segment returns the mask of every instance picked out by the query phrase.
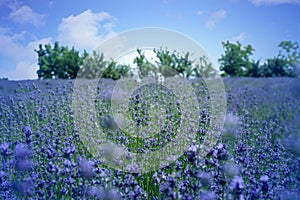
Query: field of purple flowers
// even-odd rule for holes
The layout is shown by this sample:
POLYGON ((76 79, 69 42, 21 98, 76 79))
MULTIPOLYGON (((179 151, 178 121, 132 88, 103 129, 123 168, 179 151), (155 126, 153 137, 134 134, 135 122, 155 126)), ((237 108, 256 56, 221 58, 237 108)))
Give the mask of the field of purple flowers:
MULTIPOLYGON (((300 199, 300 80, 293 78, 225 78, 224 82, 227 94, 227 114, 222 136, 213 149, 205 156, 199 156, 198 150, 206 131, 205 124, 209 123, 209 113, 204 105, 199 111, 200 115, 200 124, 195 142, 177 161, 165 168, 143 174, 132 174, 107 167, 99 158, 93 157, 83 144, 78 133, 78 128, 74 123, 74 114, 71 107, 72 103, 73 81, 67 80, 8 81, 0 79, 0 199, 192 199, 272 199, 293 200, 300 199)), ((126 144, 133 152, 145 152, 159 148, 169 141, 177 124, 180 113, 176 100, 168 97, 168 90, 163 99, 169 102, 169 124, 156 140, 142 141, 137 142, 116 128, 109 112, 109 101, 115 81, 106 80, 99 85, 99 97, 97 105, 98 119, 107 132, 117 133, 110 139, 114 142, 126 144)), ((135 96, 131 101, 131 110, 133 117, 141 121, 137 123, 148 123, 149 120, 142 121, 147 114, 140 112, 148 106, 142 103, 143 92, 137 90, 135 96)), ((195 91, 202 91, 204 86, 194 81, 195 91)), ((204 96, 199 92, 199 100, 200 104, 205 104, 204 96)))

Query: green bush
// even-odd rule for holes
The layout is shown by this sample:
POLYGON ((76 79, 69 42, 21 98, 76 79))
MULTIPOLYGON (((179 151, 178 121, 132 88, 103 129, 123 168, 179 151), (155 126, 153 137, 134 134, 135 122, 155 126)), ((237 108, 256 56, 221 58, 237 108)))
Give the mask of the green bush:
POLYGON ((44 45, 40 44, 39 49, 34 51, 38 54, 38 61, 39 69, 37 72, 39 79, 72 79, 76 78, 77 73, 84 59, 87 55, 86 51, 81 57, 79 54, 79 52, 74 49, 74 46, 71 50, 67 47, 61 46, 56 41, 53 47, 49 44, 44 45))

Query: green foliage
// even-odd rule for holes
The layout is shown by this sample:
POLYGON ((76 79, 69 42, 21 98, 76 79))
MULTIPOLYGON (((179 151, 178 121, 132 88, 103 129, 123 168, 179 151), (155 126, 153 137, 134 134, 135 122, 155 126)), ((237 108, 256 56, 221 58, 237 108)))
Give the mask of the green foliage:
POLYGON ((247 72, 246 76, 253 77, 259 77, 263 76, 262 73, 260 65, 260 60, 256 61, 257 62, 253 61, 252 60, 252 64, 250 68, 247 72))
POLYGON ((92 55, 87 56, 84 60, 79 72, 78 77, 83 78, 90 79, 102 77, 100 78, 110 78, 116 80, 121 78, 122 77, 127 76, 130 69, 130 66, 126 65, 120 65, 118 64, 114 61, 105 61, 104 59, 104 55, 103 53, 99 54, 98 52, 94 51, 93 51, 92 55))
POLYGON ((212 64, 208 59, 206 56, 203 56, 199 58, 199 62, 198 62, 193 70, 194 70, 196 78, 197 77, 203 77, 207 78, 210 77, 214 77, 218 74, 217 73, 216 69, 213 68, 212 64))
POLYGON ((297 76, 295 72, 296 70, 296 66, 300 61, 300 56, 299 45, 297 42, 285 41, 281 42, 278 46, 280 49, 278 55, 272 58, 268 58, 265 63, 261 64, 259 60, 250 62, 249 57, 254 50, 251 45, 247 45, 243 50, 240 43, 234 44, 227 41, 226 43, 222 43, 225 50, 225 54, 219 60, 221 64, 220 69, 224 71, 223 76, 237 76, 260 77, 293 77, 297 76))
POLYGON ((278 57, 282 59, 287 61, 289 65, 293 65, 298 62, 299 62, 300 58, 300 52, 299 48, 300 48, 299 44, 296 42, 287 41, 283 41, 277 46, 281 48, 281 50, 279 52, 278 57))
POLYGON ((287 41, 283 41, 277 46, 280 48, 281 48, 277 57, 278 57, 286 62, 286 66, 285 67, 288 71, 289 72, 289 76, 299 77, 299 73, 296 68, 300 63, 300 45, 296 42, 287 41))
POLYGON ((103 72, 102 75, 103 78, 110 78, 114 80, 117 80, 121 78, 129 75, 128 73, 130 70, 130 66, 126 65, 120 65, 116 62, 112 60, 113 61, 108 62, 108 65, 103 72))
MULTIPOLYGON (((133 76, 132 69, 129 65, 121 65, 112 60, 108 61, 104 61, 104 55, 94 51, 90 56, 85 50, 82 56, 74 48, 70 49, 67 47, 61 46, 56 41, 53 47, 49 44, 43 45, 39 44, 39 49, 34 51, 38 54, 38 61, 39 69, 37 72, 39 79, 75 79, 80 68, 79 77, 90 79, 98 77, 109 78, 116 80, 126 76, 133 76)), ((225 51, 219 60, 220 64, 220 68, 223 72, 222 76, 241 77, 239 76, 258 77, 284 77, 282 76, 294 77, 298 76, 296 73, 296 65, 300 63, 300 47, 297 42, 285 41, 281 42, 278 46, 280 49, 278 55, 272 58, 267 59, 265 63, 261 64, 260 60, 256 61, 249 58, 254 53, 254 48, 250 45, 243 47, 240 42, 234 43, 227 41, 222 43, 223 47, 225 51)), ((189 52, 182 54, 175 51, 172 52, 166 49, 154 49, 157 59, 156 63, 150 63, 141 49, 137 49, 138 55, 133 61, 137 66, 137 73, 139 78, 150 77, 148 76, 159 77, 157 76, 169 77, 178 75, 187 79, 198 77, 213 77, 218 75, 217 71, 213 68, 212 64, 206 56, 199 57, 198 60, 192 60, 189 52)))
POLYGON ((154 75, 154 77, 157 73, 157 70, 155 66, 151 63, 150 63, 142 52, 141 49, 137 49, 137 51, 139 55, 135 58, 134 59, 134 64, 136 64, 138 68, 138 74, 140 78, 149 77, 147 76, 154 75))
POLYGON ((37 72, 39 79, 72 79, 76 78, 77 73, 81 64, 82 64, 83 60, 87 55, 86 51, 83 56, 80 56, 78 50, 77 52, 74 48, 70 49, 67 47, 61 46, 56 41, 53 47, 49 44, 44 45, 44 48, 40 43, 39 49, 34 51, 38 53, 38 61, 39 69, 37 72))
POLYGON ((179 54, 179 53, 175 51, 171 53, 171 52, 167 50, 163 50, 162 48, 158 50, 154 48, 154 52, 159 60, 159 62, 157 62, 159 71, 163 76, 167 77, 176 75, 177 73, 181 76, 188 79, 189 78, 194 75, 193 74, 193 70, 194 72, 193 65, 193 61, 190 60, 189 56, 189 52, 188 52, 183 56, 179 54))
POLYGON ((242 48, 241 42, 237 42, 237 44, 232 43, 228 41, 226 42, 222 42, 223 47, 225 51, 225 54, 220 57, 219 61, 221 65, 220 69, 223 71, 228 75, 234 77, 241 76, 245 76, 251 68, 252 64, 249 58, 253 53, 254 49, 251 45, 247 45, 246 47, 242 48))
POLYGON ((286 41, 282 41, 278 46, 280 49, 278 54, 276 57, 267 59, 267 61, 262 65, 261 65, 259 70, 260 72, 260 77, 294 77, 296 76, 295 71, 296 64, 299 62, 300 58, 299 44, 296 42, 286 41))
POLYGON ((84 59, 82 64, 80 68, 80 74, 78 74, 78 77, 82 78, 91 79, 98 77, 99 77, 104 70, 108 62, 104 61, 104 57, 103 53, 99 54, 98 52, 94 51, 93 50, 92 55, 89 55, 84 59))
POLYGON ((200 58, 198 62, 191 60, 189 52, 185 53, 183 55, 175 51, 172 52, 166 49, 159 48, 161 49, 154 49, 155 54, 158 59, 155 64, 149 62, 145 56, 142 52, 141 49, 137 49, 138 55, 134 60, 134 62, 138 67, 138 74, 140 78, 151 76, 158 76, 159 74, 165 77, 170 77, 178 75, 187 79, 194 77, 203 77, 201 76, 210 77, 214 76, 217 74, 216 70, 212 67, 212 63, 208 59, 208 58, 204 56, 200 58))
POLYGON ((267 59, 267 60, 260 68, 260 76, 263 77, 276 77, 293 76, 292 71, 288 68, 289 64, 287 61, 287 60, 279 58, 280 57, 273 57, 275 58, 267 59))

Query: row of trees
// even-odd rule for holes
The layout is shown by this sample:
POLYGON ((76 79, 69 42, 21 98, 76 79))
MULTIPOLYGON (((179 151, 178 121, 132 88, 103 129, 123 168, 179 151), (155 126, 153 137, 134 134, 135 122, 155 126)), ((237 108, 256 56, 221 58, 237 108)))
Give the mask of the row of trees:
POLYGON ((44 47, 40 44, 38 50, 34 50, 38 53, 38 61, 39 69, 37 72, 39 79, 73 79, 77 77, 79 70, 81 74, 79 76, 87 78, 95 78, 100 72, 104 78, 118 79, 129 71, 130 67, 125 65, 118 65, 114 60, 108 61, 104 61, 104 54, 98 54, 94 51, 92 55, 90 55, 85 51, 81 56, 78 50, 77 52, 74 48, 70 49, 64 46, 60 46, 56 41, 53 47, 49 44, 44 45, 44 47))
POLYGON ((298 76, 297 70, 297 66, 300 62, 300 54, 299 45, 297 42, 285 41, 281 42, 278 46, 280 49, 278 55, 272 58, 268 58, 264 63, 261 63, 261 60, 250 60, 250 56, 253 55, 254 49, 251 45, 249 45, 242 47, 241 43, 238 42, 235 44, 228 41, 222 43, 225 52, 224 53, 219 60, 220 64, 221 64, 220 69, 225 73, 221 74, 224 76, 239 77, 243 76, 254 77, 284 77, 282 76, 294 77, 298 76))
MULTIPOLYGON (((212 66, 212 64, 207 57, 203 56, 195 60, 191 59, 189 52, 183 54, 175 51, 172 52, 166 49, 153 49, 158 61, 153 63, 148 60, 142 50, 137 49, 138 56, 134 59, 133 63, 137 65, 135 72, 131 66, 120 64, 113 60, 105 60, 103 53, 100 54, 95 51, 90 55, 85 51, 81 54, 73 48, 71 49, 65 46, 60 46, 57 41, 52 47, 50 44, 43 45, 39 44, 39 49, 35 50, 38 55, 38 61, 39 69, 37 72, 39 79, 73 79, 77 77, 87 78, 91 79, 96 77, 111 78, 115 80, 125 76, 137 76, 141 78, 149 76, 162 76, 166 77, 178 75, 188 79, 196 77, 212 77, 218 75, 217 71, 212 66)), ((228 41, 222 43, 224 49, 224 53, 219 60, 222 76, 239 77, 243 76, 256 77, 271 77, 286 76, 293 77, 297 76, 296 70, 296 65, 300 60, 299 44, 296 42, 284 41, 279 44, 280 49, 278 55, 272 58, 267 59, 263 64, 260 60, 256 61, 250 58, 255 49, 250 45, 243 47, 240 42, 234 43, 228 41)))
POLYGON ((86 51, 81 55, 74 48, 70 49, 67 47, 59 46, 58 42, 56 42, 53 47, 49 44, 43 46, 39 44, 39 49, 35 50, 38 55, 38 61, 39 69, 37 72, 39 79, 73 79, 77 77, 90 79, 98 77, 107 78, 111 78, 115 80, 125 76, 137 76, 138 78, 142 78, 152 76, 156 77, 161 76, 168 77, 178 75, 186 78, 201 77, 203 76, 208 77, 214 76, 218 73, 212 66, 207 57, 203 56, 196 61, 191 59, 189 53, 182 54, 175 51, 172 52, 166 49, 153 49, 158 61, 151 63, 146 57, 144 53, 141 49, 137 49, 138 56, 132 61, 138 67, 134 70, 130 65, 119 64, 113 60, 105 60, 104 55, 95 51, 94 50, 90 56, 86 51))

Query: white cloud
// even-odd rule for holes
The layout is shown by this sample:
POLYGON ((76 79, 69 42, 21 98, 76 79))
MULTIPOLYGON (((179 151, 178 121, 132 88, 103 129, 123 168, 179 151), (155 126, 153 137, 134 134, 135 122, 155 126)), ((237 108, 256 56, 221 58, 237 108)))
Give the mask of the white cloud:
POLYGON ((199 10, 199 12, 198 10, 196 14, 198 15, 202 15, 206 13, 205 11, 201 10, 199 10))
POLYGON ((0 78, 9 78, 9 80, 16 80, 33 79, 38 79, 36 71, 38 70, 38 67, 36 63, 30 63, 22 61, 18 63, 17 63, 15 68, 11 70, 8 70, 0 69, 0 78))
POLYGON ((31 24, 37 27, 45 24, 44 15, 38 13, 33 11, 29 6, 24 5, 20 7, 15 9, 9 14, 9 18, 13 21, 20 24, 24 25, 31 24))
POLYGON ((210 29, 214 27, 215 27, 215 25, 219 22, 220 22, 221 19, 225 18, 227 14, 226 10, 222 9, 220 10, 219 10, 209 15, 209 16, 205 23, 205 26, 210 29))
POLYGON ((79 49, 89 49, 87 50, 95 49, 102 41, 110 36, 115 35, 112 29, 115 19, 115 18, 108 13, 104 12, 95 13, 90 10, 87 10, 77 15, 72 15, 66 18, 63 18, 58 28, 59 32, 58 40, 69 46, 74 46, 79 49))
POLYGON ((25 48, 17 43, 16 37, 17 39, 19 34, 11 34, 9 30, 8 29, 0 28, 0 46, 4 47, 6 48, 0 48, 0 54, 7 56, 14 59, 15 60, 19 60, 23 58, 25 56, 20 53, 25 51, 25 48))
POLYGON ((235 42, 234 43, 238 41, 241 43, 245 40, 246 36, 244 32, 242 32, 237 36, 235 36, 228 40, 231 42, 235 42))
POLYGON ((286 4, 300 4, 300 0, 250 0, 250 3, 251 1, 254 5, 259 6, 265 4, 273 5, 286 4))
POLYGON ((0 55, 6 57, 6 59, 11 60, 11 63, 15 63, 15 66, 11 66, 9 67, 5 66, 0 66, 0 77, 7 77, 10 79, 18 80, 21 79, 32 79, 37 78, 36 72, 38 68, 37 61, 37 57, 38 59, 37 53, 33 50, 37 49, 39 44, 46 44, 52 42, 52 38, 46 38, 30 42, 26 46, 22 45, 18 42, 20 34, 21 35, 24 33, 17 34, 13 34, 7 29, 0 28, 0 46, 4 47, 6 48, 0 48, 0 55))

